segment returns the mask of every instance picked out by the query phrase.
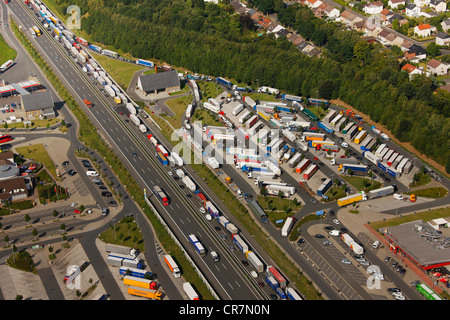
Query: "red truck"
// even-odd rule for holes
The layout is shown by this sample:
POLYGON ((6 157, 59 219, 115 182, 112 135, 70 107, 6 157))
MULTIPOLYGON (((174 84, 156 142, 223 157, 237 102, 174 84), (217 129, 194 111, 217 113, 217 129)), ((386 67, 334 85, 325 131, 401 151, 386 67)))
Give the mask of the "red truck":
POLYGON ((90 100, 84 99, 83 98, 83 102, 87 105, 85 106, 92 107, 93 106, 92 102, 88 101, 90 100))

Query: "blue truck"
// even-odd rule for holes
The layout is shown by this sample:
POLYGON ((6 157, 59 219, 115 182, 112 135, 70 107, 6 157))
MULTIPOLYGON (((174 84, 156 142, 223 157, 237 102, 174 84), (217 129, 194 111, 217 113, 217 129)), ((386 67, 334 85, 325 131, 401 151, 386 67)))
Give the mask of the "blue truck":
POLYGON ((346 164, 343 164, 343 169, 346 170, 350 169, 354 172, 365 173, 367 172, 367 166, 365 165, 346 164))
POLYGON ((327 133, 332 134, 334 133, 334 129, 329 126, 323 122, 321 121, 319 121, 318 124, 318 126, 327 132, 327 133))
POLYGON ((327 106, 329 105, 329 101, 324 99, 308 98, 307 100, 309 104, 313 105, 318 106, 324 105, 327 106))
POLYGON ((279 287, 275 289, 276 294, 282 299, 285 300, 287 297, 284 291, 279 287))
POLYGON ((168 161, 166 157, 160 152, 157 152, 156 155, 157 159, 159 160, 161 164, 165 166, 168 165, 168 161))
POLYGON ((196 236, 192 234, 188 236, 190 241, 193 245, 199 255, 204 255, 206 254, 206 250, 196 237, 196 236))
POLYGON ((151 272, 146 270, 138 269, 123 266, 119 268, 119 271, 120 275, 127 275, 135 277, 144 279, 145 278, 150 278, 152 274, 151 272))
POLYGON ((99 46, 91 44, 90 45, 89 43, 88 48, 99 53, 102 53, 102 48, 99 46))
POLYGON ((220 77, 217 77, 216 80, 217 83, 230 87, 232 87, 232 83, 224 78, 220 77))
POLYGON ((280 287, 278 283, 275 279, 275 278, 269 275, 266 275, 265 280, 266 282, 269 286, 270 287, 275 290, 280 287))
POLYGON ((153 62, 141 59, 138 59, 136 62, 136 64, 149 67, 154 67, 154 63, 153 62))

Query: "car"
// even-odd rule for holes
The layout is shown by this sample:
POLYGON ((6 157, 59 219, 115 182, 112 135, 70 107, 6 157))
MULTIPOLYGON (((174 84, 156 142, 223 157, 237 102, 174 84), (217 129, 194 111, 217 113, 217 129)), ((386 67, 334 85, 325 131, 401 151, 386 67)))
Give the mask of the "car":
POLYGON ((173 174, 173 172, 172 171, 168 171, 169 176, 172 176, 173 174))
POLYGON ((392 267, 395 268, 396 268, 398 264, 399 263, 395 261, 392 263, 392 267))
POLYGON ((339 225, 340 223, 341 222, 337 219, 333 219, 333 221, 334 223, 339 225))
POLYGON ((116 201, 112 200, 108 202, 110 203, 108 204, 112 205, 116 205, 118 203, 116 201))
POLYGON ((92 182, 95 183, 102 182, 100 179, 93 179, 92 182))
POLYGON ((390 259, 389 255, 388 257, 387 255, 384 259, 385 262, 388 262, 390 259))
POLYGON ((325 246, 332 245, 333 243, 332 242, 328 240, 324 240, 323 243, 325 246))
POLYGON ((248 261, 244 260, 241 261, 244 266, 248 266, 249 265, 248 261))
POLYGON ((100 188, 99 189, 103 190, 107 190, 107 187, 102 185, 98 187, 100 188))
POLYGON ((132 154, 134 157, 138 155, 136 154, 138 153, 134 152, 132 154))
POLYGON ((364 266, 369 266, 370 264, 368 261, 364 260, 365 261, 360 261, 359 263, 364 266))
POLYGON ((348 229, 344 228, 346 227, 341 227, 343 228, 340 228, 341 232, 348 233, 348 229))
POLYGON ((334 227, 330 226, 326 226, 325 225, 324 230, 328 230, 329 231, 334 230, 334 227))
POLYGON ((402 267, 400 271, 398 272, 402 275, 406 273, 406 269, 402 267))
POLYGON ((77 172, 72 169, 67 172, 69 175, 70 176, 74 176, 77 172))
POLYGON ((227 240, 227 237, 224 235, 220 235, 220 237, 223 241, 227 240))
POLYGON ((345 155, 341 155, 340 158, 346 158, 346 156, 345 155))
POLYGON ((69 161, 65 161, 61 164, 64 166, 66 166, 70 164, 70 162, 69 161))
POLYGON ((212 216, 210 214, 206 214, 205 217, 208 221, 211 221, 212 220, 212 216))
POLYGON ((102 181, 98 181, 94 183, 96 184, 94 185, 102 186, 103 184, 103 182, 102 181))
POLYGON ((316 157, 312 158, 316 161, 318 161, 318 158, 316 157))
POLYGON ((297 245, 300 245, 306 242, 305 241, 303 238, 301 238, 297 241, 297 245))
POLYGON ((321 238, 319 239, 325 238, 325 236, 321 234, 315 234, 316 239, 317 238, 321 238))
POLYGON ((317 204, 318 203, 317 199, 313 198, 311 198, 310 201, 311 202, 315 204, 317 204))
POLYGON ((271 299, 274 300, 278 300, 278 296, 275 294, 271 293, 270 296, 271 299))
POLYGON ((258 282, 259 287, 263 288, 265 286, 264 283, 265 282, 258 282))
POLYGON ((233 246, 229 246, 229 250, 233 252, 235 251, 235 247, 233 246))
POLYGON ((341 262, 348 265, 352 264, 352 262, 350 260, 346 259, 342 259, 341 262))
POLYGON ((75 213, 79 214, 80 212, 81 214, 81 210, 79 209, 75 209, 74 212, 75 213))
POLYGON ((71 206, 73 209, 76 205, 77 207, 77 203, 72 203, 71 206))
POLYGON ((112 197, 112 193, 108 191, 104 191, 100 194, 104 197, 112 197))
POLYGON ((390 292, 397 292, 397 293, 402 291, 398 288, 394 288, 396 287, 392 288, 389 288, 387 289, 389 293, 390 292))
POLYGON ((206 214, 206 209, 204 207, 200 207, 199 210, 200 212, 204 214, 205 212, 206 214))
POLYGON ((413 280, 415 281, 410 281, 410 284, 415 287, 421 283, 421 281, 419 280, 413 280))

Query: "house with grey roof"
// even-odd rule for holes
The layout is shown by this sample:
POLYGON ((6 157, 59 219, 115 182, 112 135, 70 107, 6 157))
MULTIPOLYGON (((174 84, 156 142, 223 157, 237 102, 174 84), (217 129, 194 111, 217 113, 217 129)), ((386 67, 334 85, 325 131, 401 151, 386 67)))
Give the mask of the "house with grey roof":
POLYGON ((26 95, 21 95, 21 107, 26 119, 30 120, 31 119, 53 118, 56 116, 54 108, 55 104, 54 98, 51 91, 47 90, 48 91, 41 91, 26 95))
POLYGON ((164 92, 169 94, 175 92, 180 91, 181 89, 180 81, 176 70, 170 70, 172 71, 159 72, 154 74, 142 75, 138 78, 137 86, 140 91, 146 95, 151 94, 164 92))

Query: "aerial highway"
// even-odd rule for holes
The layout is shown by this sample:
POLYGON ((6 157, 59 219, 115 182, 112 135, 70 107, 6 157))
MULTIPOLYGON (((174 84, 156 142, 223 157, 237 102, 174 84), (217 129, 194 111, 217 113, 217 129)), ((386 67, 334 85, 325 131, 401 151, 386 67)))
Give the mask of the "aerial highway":
MULTIPOLYGON (((154 196, 150 197, 155 206, 175 233, 191 256, 217 292, 221 299, 247 299, 251 300, 267 298, 254 281, 248 281, 247 272, 241 264, 235 253, 229 251, 228 247, 224 242, 198 211, 199 204, 193 204, 193 200, 188 198, 160 164, 155 159, 149 143, 145 141, 146 137, 125 122, 124 118, 120 117, 108 101, 90 81, 68 54, 45 30, 43 36, 37 37, 31 40, 54 71, 81 105, 84 98, 94 103, 94 108, 84 108, 102 135, 114 149, 144 190, 153 190, 152 185, 158 185, 170 196, 170 205, 164 208, 154 196), (209 251, 214 250, 218 252, 221 257, 220 263, 215 263, 209 256, 202 258, 197 255, 188 241, 187 236, 192 233, 196 234, 209 251)), ((32 11, 19 2, 11 2, 9 8, 26 30, 39 21, 32 11)))

